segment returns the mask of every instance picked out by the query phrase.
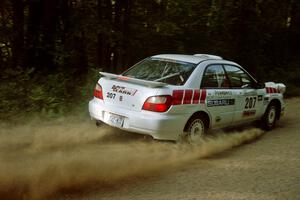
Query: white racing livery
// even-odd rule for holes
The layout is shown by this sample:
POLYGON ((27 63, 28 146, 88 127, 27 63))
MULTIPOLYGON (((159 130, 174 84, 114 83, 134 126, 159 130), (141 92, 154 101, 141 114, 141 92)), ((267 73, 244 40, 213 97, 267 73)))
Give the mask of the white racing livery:
POLYGON ((92 118, 99 124, 103 122, 111 126, 132 132, 148 135, 160 140, 186 140, 192 142, 201 138, 206 134, 208 129, 226 127, 237 124, 253 121, 260 120, 264 129, 269 130, 273 128, 276 122, 284 112, 285 106, 282 97, 286 87, 281 83, 268 82, 264 84, 258 82, 238 64, 225 60, 218 56, 205 54, 185 55, 166 54, 149 57, 141 61, 120 75, 100 72, 102 76, 96 85, 94 92, 94 97, 89 103, 89 111, 92 118))

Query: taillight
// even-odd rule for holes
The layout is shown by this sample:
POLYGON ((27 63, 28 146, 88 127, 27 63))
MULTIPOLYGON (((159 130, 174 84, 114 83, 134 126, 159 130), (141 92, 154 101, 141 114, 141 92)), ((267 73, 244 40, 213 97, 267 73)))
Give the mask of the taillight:
POLYGON ((169 95, 164 95, 160 96, 153 96, 148 98, 145 102, 142 109, 145 110, 157 112, 166 112, 170 107, 172 103, 172 97, 169 95))
POLYGON ((97 83, 94 89, 94 97, 95 97, 99 99, 103 99, 102 87, 98 84, 97 83))

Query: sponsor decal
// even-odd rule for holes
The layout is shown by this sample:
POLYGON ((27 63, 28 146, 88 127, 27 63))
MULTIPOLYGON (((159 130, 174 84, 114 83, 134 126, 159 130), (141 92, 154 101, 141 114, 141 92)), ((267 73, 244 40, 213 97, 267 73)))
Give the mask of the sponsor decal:
POLYGON ((232 96, 233 95, 232 91, 220 91, 216 90, 214 93, 215 96, 232 96))
POLYGON ((225 106, 234 105, 235 103, 235 99, 217 99, 215 100, 207 100, 207 105, 208 107, 221 106, 225 106))
POLYGON ((256 110, 247 110, 243 112, 243 116, 246 117, 254 116, 256 112, 256 110))
POLYGON ((263 96, 262 95, 258 95, 258 101, 262 101, 263 100, 263 96))
POLYGON ((113 92, 115 92, 128 95, 133 96, 136 94, 137 90, 135 89, 128 88, 121 86, 113 85, 111 89, 112 89, 113 92))

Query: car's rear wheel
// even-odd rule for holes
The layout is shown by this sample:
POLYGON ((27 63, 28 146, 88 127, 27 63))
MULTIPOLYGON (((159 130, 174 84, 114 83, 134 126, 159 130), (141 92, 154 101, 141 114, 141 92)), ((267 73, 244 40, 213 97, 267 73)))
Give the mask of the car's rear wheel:
POLYGON ((200 115, 197 115, 193 117, 187 122, 185 130, 182 138, 183 142, 188 143, 196 143, 200 141, 205 137, 207 130, 208 126, 207 125, 207 120, 204 116, 200 115))
POLYGON ((266 111, 263 117, 262 122, 262 128, 265 130, 270 130, 274 128, 276 123, 276 121, 278 118, 277 114, 278 112, 277 110, 278 108, 275 103, 270 103, 270 105, 268 106, 266 111))

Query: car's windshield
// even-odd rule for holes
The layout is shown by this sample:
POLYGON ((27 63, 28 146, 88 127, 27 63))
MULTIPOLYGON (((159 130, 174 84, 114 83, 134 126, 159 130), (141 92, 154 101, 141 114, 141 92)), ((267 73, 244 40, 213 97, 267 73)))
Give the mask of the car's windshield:
POLYGON ((121 75, 126 76, 144 80, 157 81, 166 83, 172 85, 183 85, 189 77, 195 68, 196 64, 185 62, 173 60, 169 60, 156 58, 148 58, 140 62, 135 65, 127 71, 121 75))

